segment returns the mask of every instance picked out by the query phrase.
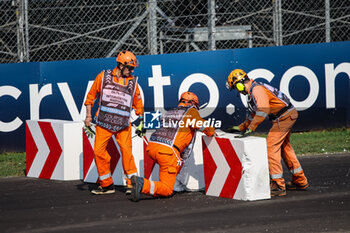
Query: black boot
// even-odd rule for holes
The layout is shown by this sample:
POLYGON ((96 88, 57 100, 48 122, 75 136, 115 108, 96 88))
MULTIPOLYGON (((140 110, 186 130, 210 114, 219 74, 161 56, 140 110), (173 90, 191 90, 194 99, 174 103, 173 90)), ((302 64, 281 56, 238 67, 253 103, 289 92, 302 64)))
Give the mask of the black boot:
POLYGON ((271 192, 271 196, 285 196, 286 194, 286 189, 282 187, 279 186, 275 181, 271 181, 270 186, 271 192))
POLYGON ((140 194, 142 190, 144 182, 144 179, 141 177, 136 176, 132 176, 131 179, 131 183, 133 187, 132 186, 131 195, 131 200, 135 202, 139 201, 140 197, 140 194))

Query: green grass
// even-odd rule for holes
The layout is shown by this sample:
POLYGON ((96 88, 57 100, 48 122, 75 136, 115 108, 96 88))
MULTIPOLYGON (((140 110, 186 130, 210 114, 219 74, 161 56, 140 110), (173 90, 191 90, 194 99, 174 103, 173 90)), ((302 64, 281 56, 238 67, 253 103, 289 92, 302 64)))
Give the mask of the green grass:
MULTIPOLYGON (((323 154, 346 153, 350 153, 350 128, 341 128, 339 129, 334 129, 318 131, 304 132, 300 132, 292 133, 290 139, 291 144, 295 152, 298 156, 305 155, 323 154)), ((267 134, 258 134, 255 136, 260 136, 266 138, 267 134)))
MULTIPOLYGON (((337 129, 318 131, 306 132, 292 133, 291 138, 291 143, 297 155, 323 154, 346 153, 350 153, 350 129, 343 128, 337 129)), ((19 176, 24 176, 26 167, 26 159, 25 152, 21 153, 8 153, 0 154, 0 177, 19 176)), ((258 134, 258 136, 266 137, 266 134, 258 134)))
POLYGON ((24 176, 25 175, 26 163, 26 156, 25 152, 21 153, 6 153, 0 154, 0 177, 20 176, 24 176))
POLYGON ((327 130, 311 132, 299 133, 293 133, 291 136, 291 143, 297 155, 318 154, 347 153, 345 152, 350 153, 350 129, 342 128, 343 129, 331 130, 327 130))

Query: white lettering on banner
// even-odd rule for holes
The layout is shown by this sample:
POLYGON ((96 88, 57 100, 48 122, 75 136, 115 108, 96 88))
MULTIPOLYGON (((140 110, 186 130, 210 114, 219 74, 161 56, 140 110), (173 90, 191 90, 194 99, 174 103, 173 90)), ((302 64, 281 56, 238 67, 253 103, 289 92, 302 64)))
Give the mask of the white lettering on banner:
MULTIPOLYGON (((135 110, 133 110, 132 109, 130 118, 131 122, 133 122, 138 119, 138 117, 140 116, 136 115, 135 110)), ((144 94, 142 89, 140 85, 138 84, 137 83, 140 93, 140 94, 143 104, 145 103, 144 98, 144 94)))
MULTIPOLYGON (((319 85, 317 77, 312 70, 306 67, 302 66, 294 66, 287 70, 284 74, 281 79, 280 86, 280 90, 287 95, 290 99, 293 105, 300 111, 306 110, 313 105, 317 98, 319 93, 319 85), (310 92, 307 98, 303 101, 297 101, 292 98, 289 92, 289 84, 292 78, 297 75, 304 76, 309 83, 310 87, 310 92)), ((256 69, 249 72, 248 75, 251 79, 263 78, 269 82, 271 82, 275 75, 271 71, 264 69, 256 69)), ((245 107, 247 107, 247 97, 241 94, 241 100, 245 107)))
MULTIPOLYGON (((80 121, 85 119, 86 115, 86 108, 83 101, 81 108, 80 113, 79 112, 67 82, 64 83, 57 83, 61 93, 69 112, 71 116, 73 121, 80 121)), ((93 83, 93 81, 89 81, 87 87, 84 97, 84 100, 86 100, 86 97, 93 83)))
POLYGON ((291 103, 299 110, 305 110, 312 106, 316 100, 318 96, 319 92, 319 85, 317 77, 314 73, 313 71, 306 67, 302 66, 294 66, 286 71, 282 77, 281 79, 280 86, 280 90, 290 98, 291 103), (310 91, 308 97, 303 101, 297 101, 292 98, 289 92, 289 84, 292 78, 298 75, 303 76, 307 79, 308 83, 309 81, 310 91))
POLYGON ((68 83, 57 83, 58 88, 59 88, 65 103, 68 109, 69 113, 74 121, 81 121, 82 119, 81 115, 82 113, 85 115, 86 115, 85 110, 83 112, 83 109, 85 109, 84 103, 79 114, 78 109, 73 98, 72 93, 69 88, 68 83))
POLYGON ((207 106, 199 111, 202 117, 206 117, 213 113, 218 105, 219 99, 219 91, 217 86, 215 82, 212 78, 207 75, 200 73, 196 73, 190 75, 184 79, 179 88, 178 97, 179 100, 181 95, 181 94, 189 90, 191 86, 195 83, 201 83, 205 85, 208 88, 209 92, 209 101, 207 106))
MULTIPOLYGON (((258 78, 262 78, 268 81, 269 82, 271 82, 275 75, 270 71, 266 69, 262 69, 262 68, 260 69, 255 69, 251 71, 247 74, 249 78, 254 80, 258 78)), ((246 108, 248 107, 247 102, 247 96, 240 94, 240 97, 243 104, 246 108)))
POLYGON ((30 99, 30 119, 33 120, 39 120, 40 118, 39 109, 40 111, 40 104, 42 100, 45 96, 52 95, 52 86, 51 84, 47 84, 43 86, 40 90, 39 92, 38 88, 38 84, 31 84, 29 85, 30 99))
MULTIPOLYGON (((291 100, 294 105, 300 110, 305 110, 311 107, 315 102, 319 94, 319 82, 314 72, 305 66, 294 66, 287 70, 281 78, 280 86, 280 90, 286 94, 291 100), (292 99, 289 90, 290 81, 297 75, 303 76, 309 82, 310 88, 310 92, 305 100, 299 102, 292 99)), ((183 80, 179 88, 178 97, 183 92, 189 90, 192 85, 196 83, 204 84, 209 89, 209 102, 206 108, 200 110, 201 116, 206 117, 213 113, 218 105, 219 99, 219 91, 217 85, 213 79, 205 74, 197 73, 188 76, 183 80)), ((350 63, 344 62, 334 67, 334 63, 324 64, 325 72, 325 87, 326 109, 336 108, 335 93, 335 80, 340 73, 345 73, 350 79, 350 63)), ((46 84, 39 89, 39 84, 29 84, 29 91, 30 113, 30 120, 36 120, 40 119, 40 105, 43 99, 47 96, 52 95, 52 84, 46 84)), ((154 99, 155 107, 165 111, 164 106, 163 86, 171 85, 170 76, 162 76, 161 65, 152 66, 153 77, 148 78, 149 86, 154 87, 154 99)), ((80 121, 84 119, 86 114, 85 107, 83 103, 79 112, 67 82, 62 83, 57 83, 59 89, 73 121, 80 121)), ((0 119, 0 132, 11 132, 19 128, 23 123, 19 115, 10 122, 3 122, 3 119, 0 119)), ((260 78, 264 78, 270 83, 275 75, 269 70, 260 68, 249 71, 248 76, 253 79, 260 78)), ((14 86, 0 86, 0 98, 7 95, 16 99, 23 93, 14 86)), ((88 93, 94 81, 89 81, 85 92, 84 101, 88 93)), ((144 103, 144 95, 142 89, 139 84, 140 95, 144 103)), ((137 118, 133 110, 132 115, 132 121, 136 120, 137 118)), ((241 97, 242 103, 246 106, 246 101, 241 97)))
MULTIPOLYGON (((16 117, 15 119, 10 122, 7 122, 7 123, 0 120, 0 132, 10 132, 15 130, 21 126, 23 122, 19 117, 16 117)), ((19 96, 20 96, 22 92, 18 89, 16 87, 10 86, 1 86, 0 89, 0 97, 7 95, 12 97, 17 100, 19 96)))
MULTIPOLYGON (((39 92, 39 84, 29 84, 30 120, 40 120, 40 105, 43 98, 47 96, 52 95, 52 84, 47 84, 40 88, 39 92)), ((68 83, 57 83, 59 89, 73 121, 80 121, 85 119, 86 115, 86 108, 83 102, 80 112, 80 114, 78 110, 71 92, 68 83)), ((24 122, 17 116, 13 121, 9 122, 4 122, 0 120, 0 132, 10 132, 14 131, 20 127, 24 122)), ((8 95, 16 99, 20 96, 22 92, 18 88, 11 86, 0 86, 0 97, 8 95)), ((90 89, 93 84, 93 81, 89 81, 85 92, 84 99, 85 100, 90 89)), ((141 97, 144 103, 144 96, 142 88, 138 85, 140 92, 141 97)), ((132 121, 138 119, 133 110, 132 121)))
POLYGON ((166 111, 164 108, 164 101, 163 86, 167 86, 171 85, 170 78, 170 76, 162 76, 161 65, 156 65, 152 66, 152 71, 153 77, 149 77, 148 79, 148 83, 150 87, 154 87, 154 107, 155 109, 159 109, 161 113, 165 113, 166 111))
POLYGON ((255 79, 254 80, 258 78, 262 78, 268 81, 269 82, 271 82, 275 75, 270 71, 266 69, 255 69, 253 70, 248 73, 248 77, 251 79, 255 79))
MULTIPOLYGON (((57 83, 63 98, 70 114, 73 121, 80 121, 85 119, 86 115, 86 108, 84 104, 84 103, 94 81, 89 81, 86 89, 83 101, 81 108, 80 113, 79 112, 71 92, 68 83, 57 83)), ((133 113, 131 117, 131 122, 136 121, 137 117, 133 110, 132 114, 133 113)), ((144 95, 142 89, 138 84, 139 89, 142 100, 144 100, 144 95)), ((131 99, 129 102, 130 103, 131 99)))
POLYGON ((343 63, 339 64, 334 70, 334 64, 333 63, 329 64, 325 64, 325 76, 326 96, 326 109, 335 108, 335 80, 336 76, 340 73, 346 73, 348 76, 350 82, 350 63, 343 63))
POLYGON ((85 93, 84 98, 81 109, 80 116, 83 121, 86 117, 86 106, 84 105, 84 101, 86 100, 88 93, 90 90, 94 82, 95 81, 89 81, 87 85, 87 87, 85 93))

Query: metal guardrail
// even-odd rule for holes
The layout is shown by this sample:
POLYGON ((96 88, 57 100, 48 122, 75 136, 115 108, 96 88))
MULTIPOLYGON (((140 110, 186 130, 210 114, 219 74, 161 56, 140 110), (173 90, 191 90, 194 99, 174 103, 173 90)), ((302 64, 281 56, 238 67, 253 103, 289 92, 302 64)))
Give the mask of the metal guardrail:
POLYGON ((206 0, 200 1, 188 0, 182 1, 174 0, 93 1, 77 0, 1 0, 0 6, 0 63, 35 61, 47 61, 94 58, 114 56, 120 49, 128 49, 139 55, 166 53, 171 53, 252 47, 259 47, 314 43, 350 40, 350 7, 347 1, 331 0, 298 1, 294 0, 239 0, 235 1, 227 0, 206 0))

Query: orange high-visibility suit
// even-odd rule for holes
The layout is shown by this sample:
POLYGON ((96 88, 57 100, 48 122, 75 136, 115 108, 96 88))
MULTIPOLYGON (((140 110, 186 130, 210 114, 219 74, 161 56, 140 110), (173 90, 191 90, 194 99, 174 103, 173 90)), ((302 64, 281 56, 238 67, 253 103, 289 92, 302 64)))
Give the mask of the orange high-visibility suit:
MULTIPOLYGON (((285 189, 285 182, 283 176, 283 170, 281 162, 281 155, 293 177, 293 183, 302 186, 306 185, 308 183, 301 166, 290 143, 290 139, 291 129, 298 117, 298 113, 295 108, 292 106, 286 110, 276 119, 272 121, 272 126, 267 137, 267 146, 269 169, 271 180, 275 181, 281 189, 285 189)), ((286 104, 263 85, 257 85, 252 88, 251 87, 254 81, 252 79, 247 85, 248 94, 256 104, 256 109, 251 116, 253 118, 248 119, 239 126, 240 130, 242 131, 248 128, 254 131, 260 123, 261 123, 270 115, 276 115, 281 109, 286 107, 286 104)))
MULTIPOLYGON (((137 175, 137 170, 132 153, 131 128, 131 123, 129 126, 117 132, 114 132, 100 126, 96 125, 96 134, 94 147, 95 159, 100 181, 100 185, 103 187, 107 187, 113 183, 111 171, 110 166, 111 155, 109 155, 106 149, 108 143, 114 133, 117 142, 120 148, 122 155, 122 163, 125 175, 129 178, 133 175, 137 175)), ((98 74, 88 94, 84 105, 89 105, 93 106, 97 93, 101 99, 101 87, 102 81, 104 74, 104 70, 99 74, 98 74)), ((136 109, 136 115, 143 115, 143 105, 138 86, 136 86, 135 93, 132 102, 132 108, 136 109)), ((127 85, 128 81, 133 78, 131 77, 125 78, 116 76, 117 67, 112 71, 113 81, 116 83, 123 85, 127 85)), ((97 111, 96 116, 99 115, 97 111)))
MULTIPOLYGON (((195 124, 195 127, 186 127, 179 130, 173 142, 174 146, 172 149, 170 146, 155 142, 150 141, 146 149, 149 155, 153 160, 159 164, 159 181, 151 181, 145 178, 143 186, 141 193, 148 194, 155 196, 168 196, 172 195, 177 175, 181 171, 182 166, 179 162, 181 154, 187 147, 190 143, 195 135, 195 131, 199 130, 206 134, 206 135, 211 136, 215 133, 215 129, 212 127, 208 127, 206 128, 202 127, 198 128, 195 124)), ((183 119, 184 123, 190 120, 205 122, 200 116, 198 111, 194 108, 190 108, 183 119)))

